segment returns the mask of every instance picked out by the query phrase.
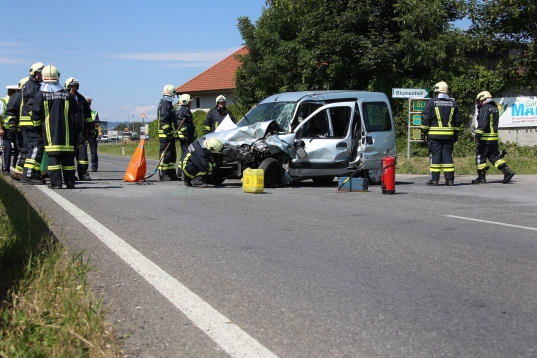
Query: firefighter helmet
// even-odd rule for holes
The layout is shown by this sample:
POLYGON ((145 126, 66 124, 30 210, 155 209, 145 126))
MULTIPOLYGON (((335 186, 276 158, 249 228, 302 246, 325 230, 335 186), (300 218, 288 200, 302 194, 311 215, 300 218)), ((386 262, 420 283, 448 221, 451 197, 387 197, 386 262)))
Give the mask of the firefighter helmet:
POLYGON ((441 93, 448 93, 448 86, 446 82, 442 81, 437 83, 436 83, 433 89, 433 92, 436 93, 440 92, 441 93))
POLYGON ((182 94, 179 98, 179 104, 182 105, 188 105, 189 102, 191 102, 191 96, 188 94, 182 94))
POLYGON ((59 71, 58 70, 55 66, 52 65, 48 65, 43 67, 42 73, 43 77, 43 81, 49 83, 54 83, 58 82, 60 75, 59 71))
POLYGON ((69 86, 74 85, 79 85, 79 83, 75 78, 71 77, 65 81, 64 87, 67 91, 69 88, 69 86))
POLYGON ((172 84, 168 84, 164 86, 162 93, 165 96, 175 96, 176 92, 175 93, 176 89, 175 86, 172 85, 172 84))
POLYGON ((218 104, 220 102, 226 102, 226 97, 222 95, 219 95, 216 99, 216 104, 218 104))
POLYGON ((27 81, 29 81, 29 77, 25 77, 21 79, 18 84, 18 88, 21 89, 22 89, 22 88, 27 81))
POLYGON ((44 68, 44 64, 40 62, 36 62, 38 63, 33 64, 30 69, 29 71, 29 75, 32 76, 33 76, 35 72, 42 72, 43 68, 44 68))
POLYGON ((218 153, 222 151, 223 147, 223 145, 221 141, 215 138, 210 138, 206 140, 205 140, 204 144, 205 148, 209 150, 213 153, 218 153))
POLYGON ((483 91, 479 93, 476 98, 476 102, 480 102, 486 99, 492 98, 491 93, 487 91, 483 91))

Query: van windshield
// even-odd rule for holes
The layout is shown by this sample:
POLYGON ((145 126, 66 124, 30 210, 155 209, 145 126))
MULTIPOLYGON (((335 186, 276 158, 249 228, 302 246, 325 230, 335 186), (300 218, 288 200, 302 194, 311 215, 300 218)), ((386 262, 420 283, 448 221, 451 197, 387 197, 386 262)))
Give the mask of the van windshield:
POLYGON ((243 117, 237 124, 237 126, 246 126, 265 121, 274 120, 285 130, 287 131, 292 116, 296 106, 296 102, 274 102, 272 103, 266 103, 260 104, 255 107, 246 114, 247 120, 243 117))

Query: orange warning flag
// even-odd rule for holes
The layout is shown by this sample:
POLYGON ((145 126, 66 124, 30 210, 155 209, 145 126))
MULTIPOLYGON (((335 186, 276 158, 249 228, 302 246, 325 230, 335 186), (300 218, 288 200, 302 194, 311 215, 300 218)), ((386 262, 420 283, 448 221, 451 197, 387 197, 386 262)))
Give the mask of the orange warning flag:
POLYGON ((137 148, 131 160, 123 179, 127 182, 144 182, 145 180, 146 168, 146 164, 144 146, 144 140, 140 140, 139 146, 137 148))

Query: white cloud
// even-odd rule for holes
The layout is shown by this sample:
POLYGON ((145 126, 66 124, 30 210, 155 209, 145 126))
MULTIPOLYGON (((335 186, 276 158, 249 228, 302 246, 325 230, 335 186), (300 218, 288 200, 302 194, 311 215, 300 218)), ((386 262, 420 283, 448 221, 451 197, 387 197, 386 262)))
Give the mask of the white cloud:
POLYGON ((166 53, 129 53, 112 55, 107 57, 127 60, 148 61, 180 61, 186 63, 189 68, 188 63, 197 64, 201 63, 206 64, 214 64, 214 63, 222 60, 236 51, 238 49, 221 49, 216 51, 196 52, 188 52, 166 53))
POLYGON ((18 42, 0 41, 0 47, 21 47, 26 45, 23 43, 18 42))
POLYGON ((4 57, 0 57, 0 63, 3 64, 28 64, 28 62, 29 61, 20 59, 4 57))

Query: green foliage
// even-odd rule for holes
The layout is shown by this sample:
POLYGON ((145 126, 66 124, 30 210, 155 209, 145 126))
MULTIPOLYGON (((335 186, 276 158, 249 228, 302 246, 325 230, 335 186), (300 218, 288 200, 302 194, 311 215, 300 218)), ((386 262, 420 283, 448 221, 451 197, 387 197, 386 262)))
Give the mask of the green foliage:
POLYGON ((129 127, 126 125, 128 124, 123 123, 119 123, 119 124, 115 126, 113 130, 116 131, 118 131, 123 132, 125 128, 129 127))

